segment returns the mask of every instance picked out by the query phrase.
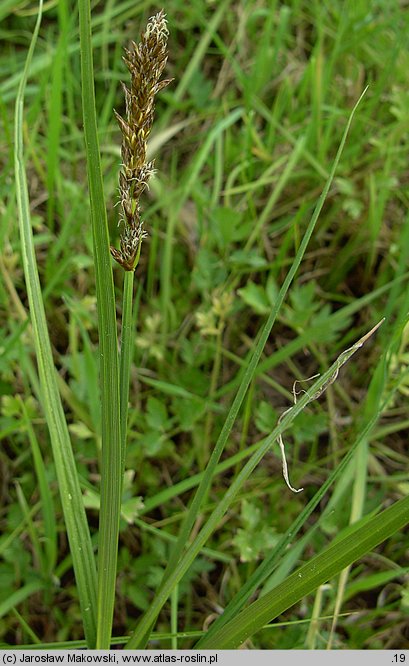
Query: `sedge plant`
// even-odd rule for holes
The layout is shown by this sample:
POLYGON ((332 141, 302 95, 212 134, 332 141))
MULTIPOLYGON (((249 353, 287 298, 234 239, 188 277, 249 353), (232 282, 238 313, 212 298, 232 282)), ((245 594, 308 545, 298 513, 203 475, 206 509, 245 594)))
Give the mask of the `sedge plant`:
POLYGON ((92 69, 91 32, 90 27, 91 15, 88 1, 79 0, 83 91, 84 130, 87 144, 93 148, 87 152, 88 175, 90 191, 99 314, 99 328, 101 344, 101 370, 102 412, 105 416, 103 428, 101 483, 100 542, 98 565, 98 621, 97 648, 109 648, 115 593, 117 551, 122 484, 125 462, 125 456, 129 379, 132 345, 132 315, 133 277, 140 255, 142 241, 145 235, 141 214, 140 199, 154 170, 153 162, 146 159, 147 142, 153 123, 155 95, 168 84, 169 80, 159 81, 167 60, 167 31, 165 14, 163 10, 150 19, 138 45, 134 41, 130 49, 126 49, 124 59, 131 77, 130 87, 124 86, 126 118, 115 113, 122 135, 122 164, 119 181, 122 232, 119 251, 110 246, 110 253, 124 270, 122 338, 120 358, 118 362, 113 280, 108 258, 108 234, 99 157, 92 69))
MULTIPOLYGON (((23 151, 23 109, 25 88, 41 20, 42 4, 40 0, 38 18, 16 100, 15 127, 15 172, 23 262, 38 366, 41 400, 49 430, 83 621, 86 647, 108 649, 113 645, 112 629, 117 571, 118 538, 126 447, 130 371, 133 355, 133 305, 134 275, 140 256, 145 231, 140 201, 154 170, 153 162, 147 160, 147 141, 153 124, 155 97, 170 81, 160 80, 166 64, 168 32, 164 10, 150 18, 139 43, 133 42, 123 58, 130 75, 130 86, 124 85, 125 117, 115 113, 122 137, 119 195, 121 233, 119 250, 110 246, 101 170, 95 103, 90 1, 79 0, 82 95, 98 312, 102 433, 100 504, 100 521, 98 535, 98 555, 96 559, 85 512, 79 480, 53 361, 35 255, 23 151), (124 271, 120 352, 118 348, 116 312, 111 256, 124 271)), ((275 302, 260 331, 237 379, 237 391, 206 467, 186 489, 197 488, 172 546, 166 569, 151 604, 141 617, 129 639, 123 641, 126 648, 141 648, 147 645, 160 612, 170 598, 173 610, 172 629, 176 630, 177 596, 178 586, 233 503, 254 469, 277 441, 283 446, 282 434, 309 403, 321 395, 336 378, 340 368, 363 344, 376 327, 348 348, 281 417, 269 435, 228 463, 237 467, 237 474, 221 500, 196 532, 194 528, 216 475, 224 467, 220 460, 250 385, 255 378, 261 356, 287 294, 302 261, 333 180, 359 100, 352 111, 324 187, 275 302)), ((348 452, 265 559, 230 602, 225 611, 199 640, 198 648, 237 648, 280 614, 408 523, 409 498, 399 500, 382 513, 379 509, 357 522, 352 529, 249 606, 245 606, 275 569, 286 550, 324 496, 346 471, 391 397, 385 386, 386 353, 379 361, 373 378, 376 413, 366 415, 348 452)), ((219 127, 221 131, 241 118, 241 109, 236 109, 219 127)), ((44 477, 33 432, 30 427, 28 431, 35 451, 37 474, 44 477)), ((26 589, 27 596, 39 590, 37 586, 26 589)), ((289 486, 287 466, 283 457, 284 470, 289 486)), ((208 136, 217 140, 216 130, 208 136)))

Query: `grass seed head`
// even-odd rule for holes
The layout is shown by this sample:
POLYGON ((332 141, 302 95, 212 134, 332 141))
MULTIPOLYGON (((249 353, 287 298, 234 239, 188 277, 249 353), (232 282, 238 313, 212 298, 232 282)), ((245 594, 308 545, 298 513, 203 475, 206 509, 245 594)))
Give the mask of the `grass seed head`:
POLYGON ((152 127, 155 108, 155 95, 170 83, 171 79, 159 81, 168 59, 167 44, 168 32, 165 12, 161 10, 158 14, 150 18, 138 44, 132 41, 130 49, 125 49, 124 61, 129 71, 131 79, 130 88, 122 84, 125 97, 125 119, 114 111, 122 136, 122 167, 119 178, 120 203, 121 207, 120 221, 123 225, 123 231, 120 238, 120 250, 111 247, 111 253, 115 260, 127 271, 134 271, 139 260, 142 239, 147 235, 143 228, 139 201, 154 171, 154 161, 146 162, 147 142, 152 127))

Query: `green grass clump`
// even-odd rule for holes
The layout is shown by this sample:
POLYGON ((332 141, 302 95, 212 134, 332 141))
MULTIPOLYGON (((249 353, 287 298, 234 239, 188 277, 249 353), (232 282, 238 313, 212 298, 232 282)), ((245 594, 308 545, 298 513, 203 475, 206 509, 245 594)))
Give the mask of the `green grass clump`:
POLYGON ((150 3, 99 3, 91 13, 88 1, 61 0, 42 9, 6 2, 0 12, 4 48, 0 52, 1 167, 1 379, 0 640, 4 646, 197 648, 334 649, 402 648, 407 644, 406 537, 400 530, 407 522, 408 271, 409 223, 407 215, 407 18, 392 3, 332 3, 329 9, 309 2, 276 2, 170 3, 163 12, 150 3), (290 485, 305 491, 293 494, 283 479, 279 441, 285 447, 290 485), (382 326, 369 338, 365 334, 384 318, 382 326), (131 76, 125 95, 120 84, 131 76))

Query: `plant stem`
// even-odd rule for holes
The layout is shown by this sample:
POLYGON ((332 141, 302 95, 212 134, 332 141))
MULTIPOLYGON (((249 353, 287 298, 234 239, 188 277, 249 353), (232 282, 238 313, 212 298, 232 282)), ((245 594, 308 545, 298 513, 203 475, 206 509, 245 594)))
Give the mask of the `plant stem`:
POLYGON ((122 333, 120 357, 120 398, 121 414, 120 418, 121 424, 121 447, 122 477, 125 467, 127 424, 129 393, 130 369, 132 361, 133 345, 133 337, 132 333, 134 329, 132 312, 133 304, 133 293, 134 271, 124 271, 123 301, 122 320, 122 333))
POLYGON ((97 299, 100 352, 100 368, 102 429, 101 493, 98 565, 97 649, 109 649, 115 596, 116 570, 122 483, 121 427, 120 418, 119 375, 115 302, 109 245, 108 229, 104 199, 96 118, 93 65, 90 0, 79 0, 82 94, 88 177, 90 197, 97 299))

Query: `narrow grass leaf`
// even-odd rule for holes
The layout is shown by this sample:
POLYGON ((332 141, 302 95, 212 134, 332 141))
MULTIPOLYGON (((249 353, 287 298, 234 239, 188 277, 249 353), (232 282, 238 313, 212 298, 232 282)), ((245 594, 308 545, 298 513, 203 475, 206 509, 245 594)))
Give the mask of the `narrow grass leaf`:
POLYGON ((42 581, 38 580, 29 583, 23 586, 15 592, 10 595, 7 599, 0 603, 0 618, 7 614, 11 610, 27 599, 34 594, 45 588, 44 587, 44 583, 42 581))
POLYGON ((354 530, 343 538, 338 538, 324 551, 302 566, 283 582, 243 611, 209 639, 205 637, 200 644, 201 649, 236 649, 247 639, 251 637, 265 625, 330 579, 401 529, 409 522, 409 497, 405 497, 372 519, 357 523, 354 530))
POLYGON ((34 562, 38 563, 38 567, 42 576, 46 576, 48 572, 46 568, 47 566, 45 553, 40 542, 39 532, 34 523, 32 517, 27 500, 21 487, 20 483, 16 480, 15 484, 16 494, 20 508, 24 518, 24 522, 26 525, 26 532, 30 542, 33 560, 34 562))
POLYGON ((61 499, 73 563, 83 618, 85 634, 89 647, 95 646, 96 626, 96 568, 89 531, 68 430, 59 393, 48 332, 36 261, 30 214, 28 191, 23 152, 23 129, 24 93, 29 69, 41 22, 42 0, 40 0, 38 17, 16 99, 15 120, 15 176, 23 263, 33 331, 42 395, 42 403, 50 435, 61 499))
POLYGON ((45 466, 40 447, 34 430, 28 415, 26 407, 21 399, 21 406, 26 427, 29 438, 41 501, 42 512, 44 523, 44 535, 45 543, 44 548, 46 556, 46 567, 48 575, 53 575, 57 557, 57 525, 51 490, 47 479, 45 466))
POLYGON ((98 574, 97 649, 109 649, 115 596, 117 557, 122 481, 119 376, 115 302, 109 243, 109 238, 101 169, 96 117, 92 47, 90 1, 79 0, 82 93, 84 126, 92 227, 98 313, 102 426, 101 497, 98 574))

